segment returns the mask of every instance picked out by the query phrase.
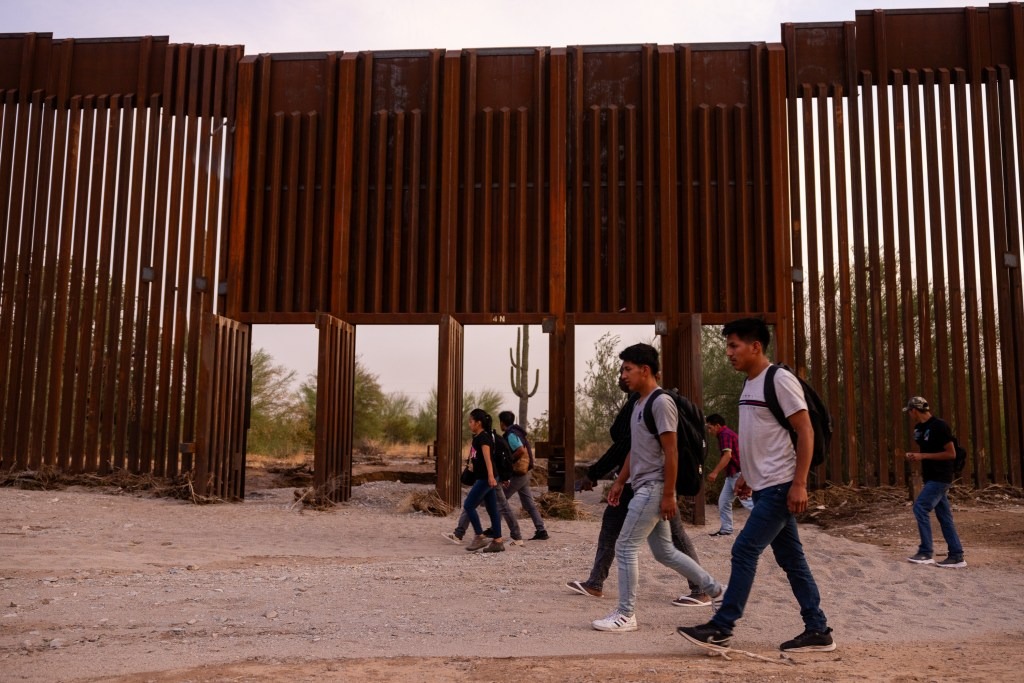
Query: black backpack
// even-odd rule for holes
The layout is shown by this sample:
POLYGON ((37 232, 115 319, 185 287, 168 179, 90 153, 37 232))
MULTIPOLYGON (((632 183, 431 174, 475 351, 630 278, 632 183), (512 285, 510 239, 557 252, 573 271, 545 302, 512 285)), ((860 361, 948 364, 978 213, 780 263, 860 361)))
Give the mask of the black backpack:
POLYGON ((513 477, 512 460, 512 452, 510 446, 503 436, 492 430, 492 435, 494 442, 494 446, 491 452, 491 460, 496 480, 500 482, 508 481, 513 477))
POLYGON ((954 472, 958 477, 965 468, 967 456, 967 450, 960 444, 955 436, 953 436, 953 441, 955 452, 955 456, 953 464, 954 472))
POLYGON ((678 466, 675 487, 678 495, 693 496, 699 492, 703 481, 702 469, 705 456, 706 443, 704 437, 705 422, 702 410, 686 397, 681 395, 676 389, 668 390, 657 388, 651 395, 643 408, 643 417, 646 427, 651 434, 658 435, 653 412, 653 403, 657 396, 663 393, 669 395, 675 402, 679 416, 677 433, 678 466))
POLYGON ((822 465, 829 451, 833 430, 833 422, 827 408, 815 389, 785 364, 774 364, 769 367, 764 386, 764 393, 767 406, 780 425, 789 431, 794 448, 797 443, 797 434, 784 414, 777 396, 774 378, 779 368, 783 368, 795 376, 802 386, 814 435, 811 468, 822 465))

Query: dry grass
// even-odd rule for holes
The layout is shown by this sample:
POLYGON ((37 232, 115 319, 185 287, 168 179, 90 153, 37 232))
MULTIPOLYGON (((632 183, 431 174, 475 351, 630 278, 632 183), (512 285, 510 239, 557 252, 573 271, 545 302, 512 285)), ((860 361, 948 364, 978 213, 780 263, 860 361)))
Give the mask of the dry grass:
POLYGON ((300 451, 288 456, 270 456, 257 453, 246 453, 246 463, 247 467, 268 469, 274 467, 292 467, 313 462, 313 452, 300 451))
POLYGON ((157 486, 150 490, 155 497, 165 497, 189 501, 196 504, 203 504, 220 503, 227 502, 223 499, 215 496, 203 496, 196 493, 193 484, 192 473, 186 473, 175 478, 165 485, 157 486))
POLYGON ((531 486, 546 487, 548 483, 547 459, 544 460, 536 460, 534 468, 531 472, 531 486))
POLYGON ((421 465, 435 462, 435 455, 433 449, 433 443, 419 442, 404 444, 394 444, 387 447, 386 454, 388 458, 393 458, 418 461, 421 465))
POLYGON ((173 478, 158 477, 148 474, 133 474, 121 469, 115 469, 106 474, 87 473, 69 474, 45 464, 37 470, 10 471, 0 475, 0 485, 29 490, 62 490, 72 486, 112 489, 111 493, 148 493, 154 496, 190 501, 197 504, 204 504, 224 502, 221 498, 213 496, 203 496, 196 493, 192 473, 185 473, 173 478))
POLYGON ((353 462, 366 465, 384 465, 387 452, 385 445, 380 441, 365 439, 354 445, 352 457, 353 462))
POLYGON ((590 519, 590 514, 580 507, 580 502, 560 492, 545 492, 535 500, 542 517, 569 520, 583 520, 590 519))
POLYGON ((970 487, 954 485, 949 492, 949 497, 953 503, 968 505, 973 504, 998 506, 1009 501, 1018 501, 1024 499, 1024 488, 1020 488, 1002 484, 992 484, 980 489, 975 489, 970 487))
POLYGON ((297 487, 310 486, 313 480, 314 474, 311 464, 306 463, 290 466, 284 465, 270 466, 266 468, 267 473, 275 475, 275 483, 280 487, 297 487))
POLYGON ((343 487, 343 481, 341 477, 335 477, 320 486, 301 488, 294 491, 295 500, 291 505, 289 509, 299 505, 304 509, 323 511, 333 509, 337 504, 334 500, 337 496, 337 491, 343 487))
MULTIPOLYGON (((870 516, 879 508, 904 506, 911 501, 908 488, 893 486, 863 487, 830 484, 809 494, 808 510, 797 518, 802 522, 811 522, 827 528, 852 524, 870 516)), ((949 492, 950 501, 959 505, 987 505, 994 506, 1004 504, 1008 501, 1024 499, 1024 490, 1006 485, 991 485, 983 489, 974 489, 968 486, 954 485, 949 492)))
MULTIPOLYGON (((28 470, 16 471, 12 469, 0 475, 0 486, 31 490, 59 490, 75 484, 68 481, 73 478, 65 475, 60 471, 48 465, 44 465, 37 470, 28 470)), ((96 475, 76 475, 76 478, 91 479, 96 475)), ((83 481, 81 485, 91 485, 83 481)))
POLYGON ((414 492, 403 500, 399 507, 401 512, 422 512, 433 516, 444 517, 451 513, 455 509, 440 498, 436 490, 414 492))
POLYGON ((807 512, 797 516, 800 523, 813 523, 826 528, 853 523, 860 518, 871 514, 881 506, 897 506, 908 500, 907 488, 886 486, 882 487, 857 487, 845 485, 830 485, 809 493, 807 512))

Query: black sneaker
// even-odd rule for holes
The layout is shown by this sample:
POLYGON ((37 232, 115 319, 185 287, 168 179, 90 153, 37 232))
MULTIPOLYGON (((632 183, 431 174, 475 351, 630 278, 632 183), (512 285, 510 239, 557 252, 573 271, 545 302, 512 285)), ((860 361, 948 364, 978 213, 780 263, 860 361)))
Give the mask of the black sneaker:
POLYGON ((711 621, 701 625, 689 627, 682 626, 677 628, 677 633, 689 641, 698 646, 706 649, 720 652, 728 650, 732 634, 724 631, 711 621))
POLYGON ((549 540, 549 533, 545 530, 538 530, 530 540, 549 540))
POLYGON ((833 629, 827 628, 823 631, 818 631, 806 630, 795 638, 781 644, 780 649, 785 652, 828 652, 836 649, 836 645, 831 634, 833 629))
POLYGON ((946 568, 962 568, 968 566, 962 555, 949 555, 948 557, 942 560, 935 562, 936 566, 946 568))
POLYGON ((927 553, 919 552, 914 555, 906 559, 910 562, 917 564, 933 564, 934 562, 931 555, 927 553))
POLYGON ((494 532, 492 527, 488 527, 483 531, 483 535, 492 538, 495 536, 494 532))

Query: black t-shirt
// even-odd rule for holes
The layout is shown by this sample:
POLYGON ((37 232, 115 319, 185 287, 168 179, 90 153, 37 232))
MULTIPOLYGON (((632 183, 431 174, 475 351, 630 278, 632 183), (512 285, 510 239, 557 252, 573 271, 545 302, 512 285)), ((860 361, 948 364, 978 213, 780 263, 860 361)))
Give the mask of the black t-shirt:
POLYGON ((473 437, 471 448, 471 457, 473 461, 473 471, 477 480, 488 480, 488 475, 487 468, 483 458, 482 446, 486 445, 489 449, 489 453, 493 455, 494 445, 494 441, 490 432, 486 431, 482 431, 473 437))
POLYGON ((636 402, 639 398, 639 394, 634 392, 630 394, 625 404, 621 407, 610 428, 612 444, 596 463, 590 466, 587 471, 587 478, 593 482, 598 481, 609 473, 620 468, 631 449, 631 422, 633 410, 636 402))
MULTIPOLYGON (((946 450, 946 445, 954 439, 949 426, 945 421, 933 416, 928 420, 915 426, 913 434, 913 438, 918 445, 921 453, 939 453, 946 450)), ((922 477, 924 481, 936 481, 950 484, 954 478, 954 459, 941 460, 925 459, 922 461, 922 477)))

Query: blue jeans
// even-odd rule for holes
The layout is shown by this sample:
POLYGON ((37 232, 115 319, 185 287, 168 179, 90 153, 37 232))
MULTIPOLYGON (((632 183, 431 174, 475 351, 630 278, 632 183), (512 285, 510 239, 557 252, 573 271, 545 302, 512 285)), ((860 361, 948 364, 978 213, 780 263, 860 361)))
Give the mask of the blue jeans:
MULTIPOLYGON (((720 519, 720 531, 730 533, 734 531, 733 524, 733 501, 735 497, 735 487, 740 474, 738 471, 736 474, 726 477, 723 481, 723 486, 718 500, 718 504, 720 519)), ((748 510, 753 509, 753 502, 749 499, 740 499, 741 504, 748 510)))
POLYGON ((662 482, 653 482, 634 490, 634 496, 629 505, 627 515, 615 547, 618 569, 619 602, 617 611, 622 615, 633 616, 635 609, 636 592, 638 581, 638 550, 645 538, 656 560, 696 583, 703 592, 711 596, 718 596, 721 586, 695 561, 680 551, 673 545, 668 521, 661 519, 661 503, 663 487, 662 482))
POLYGON ((962 556, 963 549, 953 521, 950 503, 947 497, 947 492, 951 484, 937 481, 926 481, 913 506, 913 511, 917 522, 920 538, 919 552, 933 555, 933 537, 930 516, 930 512, 934 510, 947 546, 949 556, 962 556))
POLYGON ((754 506, 744 527, 733 544, 731 558, 731 575, 722 605, 711 621, 722 630, 731 633, 736 622, 741 618, 751 591, 759 556, 770 543, 778 565, 784 570, 801 610, 801 614, 807 630, 824 631, 827 627, 827 618, 820 608, 820 594, 806 560, 798 533, 796 519, 786 506, 791 481, 754 492, 754 506))
POLYGON ((472 486, 466 496, 463 507, 477 536, 483 535, 483 529, 476 509, 482 499, 491 521, 491 526, 494 532, 494 538, 501 538, 501 518, 498 509, 496 493, 487 480, 477 480, 472 486))
MULTIPOLYGON (((515 540, 521 540, 522 536, 518 522, 512 512, 502 486, 500 485, 491 490, 494 492, 498 511, 500 515, 506 522, 509 528, 511 538, 515 540)), ((464 535, 470 523, 468 515, 464 509, 459 517, 455 531, 455 533, 460 539, 464 535)), ((486 503, 486 499, 482 498, 477 501, 477 507, 482 502, 486 503)))
MULTIPOLYGON (((607 505, 603 514, 596 552, 591 574, 584 584, 598 590, 603 590, 603 585, 608 575, 610 567, 615 558, 616 543, 628 513, 629 503, 633 497, 633 489, 628 483, 623 489, 619 505, 615 506, 607 505)), ((691 540, 685 531, 678 512, 669 522, 673 545, 699 564, 699 558, 691 540)), ((698 590, 699 586, 693 580, 688 578, 688 586, 691 591, 698 590)))

